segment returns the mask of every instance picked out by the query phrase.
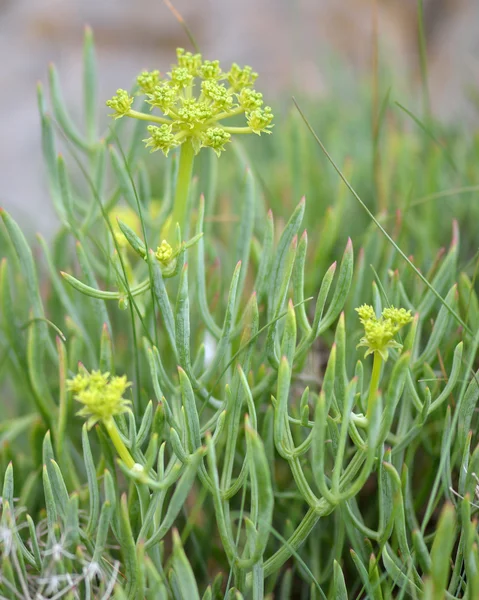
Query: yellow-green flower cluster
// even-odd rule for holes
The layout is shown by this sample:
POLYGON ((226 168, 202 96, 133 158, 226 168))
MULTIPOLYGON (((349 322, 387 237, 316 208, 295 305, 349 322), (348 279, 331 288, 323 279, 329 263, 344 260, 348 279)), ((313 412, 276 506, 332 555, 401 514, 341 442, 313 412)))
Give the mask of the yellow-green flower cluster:
POLYGON ((412 320, 412 316, 410 312, 402 308, 394 308, 396 307, 385 308, 379 318, 377 318, 373 307, 369 305, 363 305, 355 310, 358 312, 360 322, 364 325, 365 335, 361 339, 357 347, 366 347, 367 349, 365 356, 377 352, 386 361, 388 357, 388 350, 392 348, 402 349, 402 346, 394 338, 398 331, 412 320))
POLYGON ((138 87, 151 108, 152 113, 142 113, 131 108, 135 98, 120 88, 116 95, 105 104, 115 111, 111 116, 118 118, 125 116, 152 122, 147 128, 149 135, 144 141, 152 152, 160 150, 166 155, 174 148, 190 140, 196 154, 203 147, 211 147, 219 157, 233 134, 256 133, 270 133, 273 116, 270 106, 263 106, 263 95, 252 88, 258 75, 248 66, 241 68, 235 63, 227 73, 223 71, 218 61, 203 60, 201 54, 193 54, 182 49, 177 49, 177 62, 163 78, 158 71, 143 71, 137 78, 138 87), (223 121, 242 114, 247 121, 245 126, 229 126, 223 121), (158 115, 155 111, 163 113, 158 115))
POLYGON ((156 250, 155 255, 158 261, 166 265, 170 262, 173 257, 173 250, 170 244, 165 240, 163 240, 156 250))
POLYGON ((126 115, 130 112, 132 104, 133 104, 134 98, 129 95, 127 91, 122 89, 118 89, 116 95, 106 102, 106 105, 116 111, 109 116, 111 116, 116 119, 120 118, 126 115))
POLYGON ((131 402, 123 397, 127 388, 132 384, 127 381, 126 376, 111 376, 109 372, 102 373, 99 371, 92 371, 90 374, 86 369, 82 368, 80 372, 72 379, 67 380, 67 389, 73 392, 74 399, 83 405, 77 415, 87 418, 87 427, 90 428, 95 424, 100 421, 107 423, 115 416, 127 412, 131 402))

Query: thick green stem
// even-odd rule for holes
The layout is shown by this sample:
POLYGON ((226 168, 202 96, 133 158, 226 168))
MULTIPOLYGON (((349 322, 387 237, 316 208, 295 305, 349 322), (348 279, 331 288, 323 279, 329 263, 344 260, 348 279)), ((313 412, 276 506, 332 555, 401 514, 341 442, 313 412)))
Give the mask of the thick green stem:
POLYGON ((186 140, 180 147, 179 167, 177 176, 176 189, 173 210, 170 224, 167 229, 166 233, 166 237, 172 238, 176 227, 176 222, 180 224, 183 238, 185 238, 187 228, 186 226, 188 197, 192 175, 194 158, 194 150, 190 140, 186 140))
POLYGON ((374 352, 374 357, 373 368, 371 376, 368 399, 367 410, 366 415, 369 421, 372 411, 376 398, 379 386, 382 363, 382 358, 379 352, 374 352))
POLYGON ((105 427, 120 457, 129 469, 130 469, 134 466, 135 462, 120 436, 116 426, 112 419, 104 422, 105 427))
POLYGON ((275 554, 265 561, 264 566, 264 576, 265 578, 278 570, 297 550, 305 541, 322 515, 320 512, 312 508, 310 508, 298 527, 292 535, 275 554))

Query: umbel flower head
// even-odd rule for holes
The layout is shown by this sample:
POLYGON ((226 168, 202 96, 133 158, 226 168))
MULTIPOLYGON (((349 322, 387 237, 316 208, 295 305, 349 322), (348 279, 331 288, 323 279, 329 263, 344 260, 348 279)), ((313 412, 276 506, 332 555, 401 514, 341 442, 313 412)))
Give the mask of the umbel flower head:
POLYGON ((385 308, 379 318, 377 318, 373 307, 369 305, 363 305, 355 310, 358 312, 360 322, 364 325, 365 335, 361 339, 357 347, 367 347, 365 357, 376 352, 386 361, 388 358, 388 350, 391 348, 401 349, 403 347, 393 338, 400 329, 412 321, 412 317, 411 313, 403 308, 394 308, 396 307, 385 308))
POLYGON ((146 127, 149 135, 143 142, 153 151, 161 150, 166 156, 174 148, 190 140, 196 154, 203 147, 211 147, 219 157, 233 134, 256 133, 270 133, 273 116, 270 106, 263 106, 263 95, 252 88, 258 75, 248 65, 242 68, 235 64, 225 73, 217 61, 203 60, 201 54, 193 54, 180 48, 177 52, 177 62, 164 77, 157 71, 143 71, 137 78, 138 88, 150 106, 151 113, 142 113, 131 108, 135 98, 123 89, 117 90, 117 94, 105 103, 114 111, 111 116, 117 119, 125 116, 152 122, 146 127), (246 122, 244 126, 229 126, 224 121, 242 114, 246 122))
POLYGON ((67 380, 67 389, 73 392, 75 400, 84 405, 76 415, 87 417, 87 427, 90 428, 99 421, 107 423, 115 416, 128 412, 131 402, 123 397, 127 388, 132 384, 127 381, 126 376, 111 376, 109 372, 102 373, 99 371, 92 371, 90 374, 86 369, 81 368, 80 372, 72 379, 67 380))

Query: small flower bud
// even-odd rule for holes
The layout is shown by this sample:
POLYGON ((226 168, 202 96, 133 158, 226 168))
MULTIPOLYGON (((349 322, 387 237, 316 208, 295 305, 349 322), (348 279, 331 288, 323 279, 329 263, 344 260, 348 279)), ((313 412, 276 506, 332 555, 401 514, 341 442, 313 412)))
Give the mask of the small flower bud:
POLYGON ((180 89, 185 87, 192 83, 193 76, 189 69, 182 67, 174 67, 171 72, 170 75, 172 82, 180 88, 180 89))
POLYGON ((218 60, 212 61, 205 60, 199 69, 198 74, 202 79, 207 80, 218 80, 224 77, 218 60))
POLYGON ((238 99, 239 103, 245 111, 250 112, 260 108, 263 104, 263 95, 250 88, 243 88, 238 95, 238 99))
POLYGON ((166 265, 169 263, 173 255, 173 250, 170 244, 164 239, 157 248, 155 255, 158 261, 166 265))
POLYGON ((399 329, 410 322, 412 319, 411 312, 403 308, 390 307, 383 310, 382 317, 387 320, 391 321, 393 327, 399 329))
POLYGON ((152 94, 156 86, 158 86, 160 82, 159 78, 160 74, 158 70, 155 70, 150 72, 144 70, 137 78, 137 83, 143 92, 148 94, 152 94))
POLYGON ((261 132, 268 133, 272 133, 267 129, 272 127, 271 123, 273 119, 273 115, 270 107, 268 105, 263 109, 257 109, 247 114, 247 119, 248 125, 254 133, 259 134, 260 136, 261 132))
POLYGON ((202 81, 202 92, 205 97, 212 102, 213 108, 223 111, 227 111, 231 109, 233 102, 233 95, 226 89, 224 85, 219 84, 215 81, 210 80, 202 81))
POLYGON ((239 91, 245 87, 249 87, 253 85, 258 76, 257 72, 253 72, 251 66, 246 66, 242 68, 234 62, 227 76, 227 78, 231 86, 235 91, 239 91))
POLYGON ((162 84, 158 85, 153 89, 152 93, 148 94, 148 98, 147 102, 153 107, 157 107, 166 115, 168 115, 170 110, 175 104, 178 98, 178 87, 164 83, 162 84))
POLYGON ((219 157, 224 148, 224 144, 230 141, 231 135, 219 127, 215 127, 207 129, 204 133, 202 137, 202 145, 206 147, 211 147, 219 157))
POLYGON ((202 64, 202 55, 198 53, 193 55, 191 52, 187 52, 182 48, 177 48, 177 60, 178 66, 185 69, 194 77, 198 74, 198 70, 199 70, 202 64))
POLYGON ((151 147, 153 152, 160 150, 167 156, 171 149, 178 145, 178 142, 176 138, 172 133, 172 125, 163 124, 159 127, 151 125, 146 128, 152 137, 142 140, 146 143, 146 147, 151 147))
POLYGON ((130 111, 134 98, 129 95, 127 91, 122 89, 118 89, 116 95, 106 102, 106 105, 111 108, 116 112, 110 115, 116 119, 126 115, 130 111))
POLYGON ((372 306, 365 304, 355 309, 358 314, 361 323, 363 324, 368 321, 376 319, 376 315, 374 310, 372 306))
POLYGON ((196 101, 198 100, 194 99, 183 99, 183 105, 177 110, 178 118, 178 123, 192 129, 197 125, 200 125, 212 117, 212 111, 206 102, 196 101))

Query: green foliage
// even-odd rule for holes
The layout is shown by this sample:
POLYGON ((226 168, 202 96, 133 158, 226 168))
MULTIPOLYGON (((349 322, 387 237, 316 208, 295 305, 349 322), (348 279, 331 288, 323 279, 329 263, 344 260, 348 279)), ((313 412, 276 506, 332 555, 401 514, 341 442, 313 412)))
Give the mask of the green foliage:
MULTIPOLYGON (((225 599, 300 598, 476 598, 479 594, 479 564, 476 510, 479 464, 477 441, 479 302, 476 291, 475 230, 470 226, 479 211, 464 195, 474 190, 478 145, 428 122, 426 130, 412 129, 407 114, 384 103, 389 120, 370 149, 364 118, 354 117, 357 152, 347 134, 350 123, 336 116, 338 105, 325 103, 310 125, 323 131, 327 146, 343 167, 340 182, 297 113, 284 119, 273 136, 261 138, 251 150, 234 139, 219 172, 214 151, 205 151, 194 164, 182 147, 149 168, 149 154, 141 149, 142 130, 122 131, 125 120, 116 120, 104 136, 98 130, 93 37, 89 29, 85 37, 85 124, 83 130, 69 116, 54 67, 50 72, 51 115, 40 87, 38 96, 48 183, 61 228, 50 244, 41 239, 34 251, 11 216, 2 210, 0 288, 0 373, 3 396, 0 429, 0 462, 3 479, 0 513, 0 595, 7 598, 225 599), (449 250, 442 249, 452 213, 456 218, 449 250), (366 344, 375 357, 365 357, 356 346, 366 344), (179 220, 174 218, 178 197, 184 202, 179 220), (447 152, 433 141, 444 134, 447 152), (460 179, 453 163, 465 164, 460 179), (63 141, 66 153, 56 154, 63 141)), ((170 78, 179 89, 192 75, 217 83, 202 90, 217 106, 231 105, 221 90, 219 65, 181 51, 170 78)), ((251 89, 256 73, 234 66, 225 76, 238 103, 252 116, 261 96, 251 89)), ((137 83, 147 95, 157 93, 159 73, 142 73, 137 83)), ((125 91, 111 108, 129 113, 130 97, 125 91)))

